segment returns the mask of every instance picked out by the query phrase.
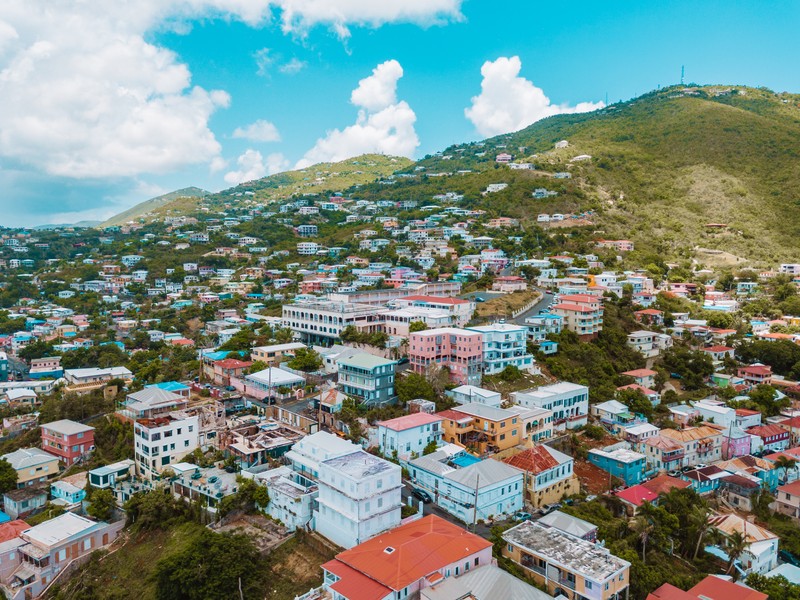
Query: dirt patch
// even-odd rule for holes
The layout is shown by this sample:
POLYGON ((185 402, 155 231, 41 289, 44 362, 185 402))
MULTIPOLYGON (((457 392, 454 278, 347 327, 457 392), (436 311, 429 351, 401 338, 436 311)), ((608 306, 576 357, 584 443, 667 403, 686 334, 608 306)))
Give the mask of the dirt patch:
POLYGON ((475 317, 480 319, 501 318, 511 318, 513 313, 536 299, 541 294, 531 291, 524 291, 505 294, 482 303, 477 304, 475 313, 475 317))
POLYGON ((592 494, 601 494, 609 489, 609 474, 598 467, 587 462, 588 461, 575 460, 574 465, 574 471, 580 482, 582 488, 592 494))
POLYGON ((211 527, 217 534, 226 532, 247 535, 262 553, 278 546, 287 539, 290 535, 285 527, 260 515, 237 515, 226 519, 211 527))

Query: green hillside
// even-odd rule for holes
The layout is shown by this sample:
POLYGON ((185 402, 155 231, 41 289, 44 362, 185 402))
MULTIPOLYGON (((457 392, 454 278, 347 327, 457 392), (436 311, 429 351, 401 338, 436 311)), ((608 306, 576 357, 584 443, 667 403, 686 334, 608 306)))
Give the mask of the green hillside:
POLYGON ((518 132, 489 139, 483 143, 452 147, 419 163, 430 171, 472 169, 479 172, 459 177, 447 177, 452 188, 475 188, 469 181, 509 181, 509 188, 490 197, 492 210, 532 221, 539 212, 594 209, 596 237, 634 239, 639 249, 668 257, 696 257, 700 263, 735 262, 735 256, 766 264, 798 257, 800 246, 800 96, 742 87, 693 87, 664 89, 590 114, 553 116, 518 132), (546 177, 537 179, 534 173, 510 172, 502 176, 494 168, 494 158, 498 152, 509 152, 516 161, 531 161, 543 172, 569 171, 571 180, 559 180, 563 193, 542 202, 529 197, 529 185, 514 183, 527 178, 533 183, 546 183, 546 177), (553 144, 566 139, 570 146, 556 150, 553 144), (578 155, 590 155, 592 159, 570 162, 578 155), (727 228, 706 228, 709 223, 726 224, 727 228))
POLYGON ((181 203, 187 207, 193 207, 200 199, 210 193, 197 187, 188 187, 165 194, 145 201, 115 216, 100 224, 99 227, 118 226, 132 221, 147 220, 168 206, 177 207, 181 203))

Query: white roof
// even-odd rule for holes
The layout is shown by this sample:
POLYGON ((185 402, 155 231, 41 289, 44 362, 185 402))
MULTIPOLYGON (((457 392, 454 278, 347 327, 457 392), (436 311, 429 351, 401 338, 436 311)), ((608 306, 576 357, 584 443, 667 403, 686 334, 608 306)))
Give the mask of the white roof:
POLYGON ((653 431, 661 431, 658 427, 649 423, 643 423, 624 428, 627 433, 633 435, 639 435, 653 431))
POLYGON ((4 459, 10 463, 15 470, 19 470, 32 467, 58 459, 59 458, 46 452, 38 448, 24 448, 4 455, 0 458, 4 459))
POLYGON ((290 386, 296 384, 301 384, 305 382, 304 378, 279 368, 273 367, 269 367, 261 371, 248 375, 246 379, 274 387, 290 386))
POLYGON ((629 408, 621 402, 614 400, 611 400, 595 405, 595 409, 615 414, 629 412, 629 408))
POLYGON ((262 346, 253 348, 253 351, 257 351, 266 353, 273 352, 283 352, 287 351, 296 350, 307 347, 306 345, 298 342, 293 343, 279 344, 276 345, 262 346))
POLYGON ((461 385, 451 390, 452 393, 457 394, 471 396, 479 396, 485 398, 490 398, 501 395, 501 393, 471 385, 461 385))
POLYGON ((8 400, 13 401, 17 400, 21 398, 33 398, 37 397, 37 393, 28 388, 20 388, 12 389, 14 388, 5 391, 8 400))
POLYGON ((59 516, 49 520, 22 532, 22 536, 34 543, 49 547, 62 543, 73 537, 86 532, 97 527, 98 523, 89 519, 70 512, 67 512, 59 516))
POLYGON ((105 376, 125 378, 132 376, 132 372, 125 367, 112 367, 103 369, 99 368, 89 368, 71 369, 65 370, 65 376, 80 379, 84 378, 105 376))
POLYGON ((491 459, 486 459, 463 468, 455 470, 447 474, 446 478, 470 488, 474 489, 478 484, 482 487, 495 484, 517 476, 523 478, 523 471, 517 468, 502 462, 491 459))
POLYGON ((65 419, 48 423, 42 424, 42 428, 67 436, 90 431, 94 431, 95 428, 90 426, 73 421, 65 419))

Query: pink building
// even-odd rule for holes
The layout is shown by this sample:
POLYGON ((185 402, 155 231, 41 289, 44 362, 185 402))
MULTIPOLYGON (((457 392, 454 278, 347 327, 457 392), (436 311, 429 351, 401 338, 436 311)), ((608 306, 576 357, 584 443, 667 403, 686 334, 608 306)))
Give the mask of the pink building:
POLYGON ((68 466, 75 464, 94 450, 94 428, 83 424, 68 420, 61 420, 41 425, 42 449, 56 456, 68 466))
POLYGON ((479 385, 481 381, 481 375, 483 360, 483 335, 479 332, 455 328, 440 328, 411 333, 409 337, 409 360, 412 368, 416 373, 425 374, 426 370, 430 364, 435 364, 441 367, 448 367, 451 373, 451 379, 456 383, 464 385, 479 385))

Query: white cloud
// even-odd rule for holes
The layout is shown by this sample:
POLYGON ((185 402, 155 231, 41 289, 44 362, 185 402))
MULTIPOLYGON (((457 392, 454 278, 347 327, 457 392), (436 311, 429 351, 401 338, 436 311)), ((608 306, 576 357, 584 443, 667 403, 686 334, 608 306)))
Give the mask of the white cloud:
POLYGON ((220 156, 218 156, 211 160, 209 165, 209 169, 210 173, 217 173, 223 170, 228 167, 229 162, 220 156))
POLYGON ((294 57, 287 62, 279 67, 279 71, 284 74, 293 75, 298 73, 306 67, 308 63, 297 58, 294 57))
POLYGON ((269 48, 261 48, 254 53, 253 57, 256 63, 257 69, 257 75, 264 77, 267 77, 272 66, 275 61, 275 57, 272 54, 269 48))
POLYGON ((319 162, 333 162, 367 153, 379 153, 412 157, 419 143, 414 126, 416 115, 406 102, 397 100, 397 83, 404 73, 401 65, 395 60, 389 60, 377 66, 369 77, 362 79, 351 95, 351 102, 359 108, 356 123, 341 130, 337 129, 328 132, 326 137, 318 139, 316 143, 297 164, 298 169, 319 162))
POLYGON ((256 142, 275 142, 280 141, 281 137, 277 127, 271 122, 264 120, 258 120, 244 127, 239 127, 235 129, 232 135, 233 138, 245 139, 256 142))
POLYGON ((280 153, 271 153, 265 159, 258 150, 248 149, 242 154, 237 159, 238 170, 231 171, 225 174, 224 178, 225 182, 234 185, 244 182, 254 180, 286 170, 289 164, 285 157, 280 153))
POLYGON ((465 116, 473 123, 480 134, 485 137, 516 131, 544 118, 557 114, 589 112, 604 107, 604 103, 582 102, 574 106, 552 104, 544 92, 530 81, 520 76, 521 62, 518 55, 485 62, 481 69, 482 80, 480 95, 472 97, 472 106, 465 109, 465 116))

